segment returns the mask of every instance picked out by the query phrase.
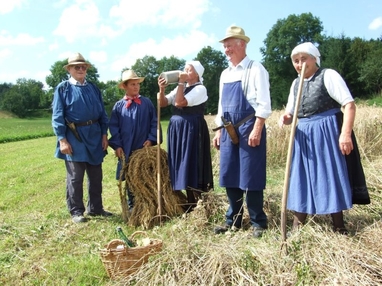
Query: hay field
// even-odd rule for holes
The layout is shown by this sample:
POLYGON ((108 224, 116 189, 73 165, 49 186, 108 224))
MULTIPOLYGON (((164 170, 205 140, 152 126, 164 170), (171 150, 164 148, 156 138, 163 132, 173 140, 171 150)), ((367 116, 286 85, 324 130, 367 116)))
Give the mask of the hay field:
MULTIPOLYGON (((358 106, 355 128, 372 202, 365 206, 355 206, 345 213, 346 225, 350 232, 348 237, 331 232, 331 219, 325 216, 311 217, 301 231, 292 235, 286 243, 282 242, 280 230, 280 213, 286 155, 290 129, 278 129, 277 121, 281 112, 276 110, 268 120, 268 151, 267 184, 264 207, 269 219, 269 229, 260 240, 252 238, 249 229, 247 213, 244 220, 244 228, 238 232, 221 235, 213 234, 213 227, 224 223, 224 215, 228 205, 224 191, 215 179, 215 190, 206 196, 190 214, 179 216, 148 229, 127 227, 122 219, 118 185, 115 176, 116 159, 111 149, 104 163, 104 207, 117 215, 111 218, 91 218, 88 223, 79 225, 72 224, 65 205, 65 171, 62 161, 52 158, 56 139, 52 137, 0 144, 0 268, 0 285, 156 285, 171 286, 206 285, 382 285, 381 267, 382 263, 382 194, 382 180, 381 176, 382 160, 382 108, 358 106), (116 226, 122 226, 128 236, 137 231, 145 230, 150 238, 161 239, 163 243, 163 251, 149 260, 138 272, 121 280, 110 280, 101 262, 99 250, 111 240, 118 237, 115 232, 116 226)), ((213 151, 214 175, 218 175, 219 154, 213 151)), ((288 226, 291 226, 291 217, 288 213, 288 226)), ((145 176, 155 180, 155 174, 145 176)), ((213 127, 211 115, 208 120, 213 127)))
MULTIPOLYGON (((348 237, 331 232, 331 220, 329 216, 319 216, 311 217, 301 231, 292 235, 284 245, 280 232, 280 210, 284 171, 290 131, 290 127, 280 129, 276 123, 282 111, 275 111, 267 121, 268 139, 268 183, 265 195, 265 207, 269 220, 269 231, 260 239, 253 239, 248 228, 248 216, 244 219, 245 227, 238 232, 221 235, 213 235, 212 230, 215 225, 224 223, 224 214, 228 205, 223 190, 219 189, 214 193, 208 194, 192 213, 179 219, 175 219, 172 224, 153 230, 164 239, 165 249, 161 254, 155 257, 140 271, 126 280, 121 281, 121 285, 196 285, 382 285, 382 243, 380 238, 382 234, 382 179, 380 170, 382 166, 382 109, 374 107, 358 106, 356 121, 354 129, 357 137, 366 175, 372 203, 366 206, 355 205, 352 209, 344 213, 346 225, 350 232, 348 237)), ((218 174, 219 153, 214 152, 214 160, 215 174, 218 174)), ((212 116, 207 116, 210 126, 214 126, 212 116)), ((288 228, 291 224, 291 214, 288 214, 288 228)))

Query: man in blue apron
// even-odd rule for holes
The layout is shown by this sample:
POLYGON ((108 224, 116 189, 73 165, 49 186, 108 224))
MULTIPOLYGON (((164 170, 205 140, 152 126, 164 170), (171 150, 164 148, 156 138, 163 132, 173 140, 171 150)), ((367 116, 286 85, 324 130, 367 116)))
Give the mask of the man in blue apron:
POLYGON ((266 139, 265 120, 271 115, 271 103, 269 89, 269 74, 261 64, 250 60, 246 54, 246 47, 250 39, 240 27, 230 26, 227 30, 224 38, 220 41, 224 46, 225 53, 230 63, 229 67, 222 72, 220 79, 218 112, 215 122, 219 127, 214 129, 216 133, 213 139, 213 146, 220 151, 220 186, 225 187, 229 203, 229 207, 226 213, 226 224, 215 228, 215 234, 223 233, 229 230, 237 230, 242 227, 243 207, 243 198, 245 197, 254 237, 261 237, 267 226, 267 217, 263 210, 263 193, 266 183, 266 139))

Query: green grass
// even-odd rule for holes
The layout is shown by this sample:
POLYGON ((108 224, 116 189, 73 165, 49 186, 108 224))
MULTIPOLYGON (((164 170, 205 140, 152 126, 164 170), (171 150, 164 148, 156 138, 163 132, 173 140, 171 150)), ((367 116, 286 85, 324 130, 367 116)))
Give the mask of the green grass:
MULTIPOLYGON (((22 119, 11 117, 4 118, 0 117, 0 143, 12 142, 31 139, 53 136, 54 134, 51 123, 51 118, 46 117, 44 118, 22 119)), ((168 125, 168 120, 162 120, 161 124, 163 132, 163 146, 166 146, 166 132, 168 125)))
POLYGON ((0 143, 11 142, 30 139, 50 136, 54 135, 52 128, 51 122, 51 118, 38 118, 30 119, 8 118, 1 118, 0 123, 0 143))
POLYGON ((122 220, 119 196, 115 173, 116 159, 111 152, 107 155, 103 166, 104 174, 104 205, 106 209, 118 214, 111 219, 95 218, 86 224, 76 225, 71 222, 69 213, 66 208, 65 193, 65 172, 64 162, 53 157, 56 140, 55 136, 17 142, 0 144, 0 156, 2 160, 0 167, 0 285, 68 285, 103 285, 109 280, 100 260, 99 250, 112 239, 117 238, 115 231, 116 226, 122 225, 127 234, 131 235, 134 230, 126 228, 122 220))

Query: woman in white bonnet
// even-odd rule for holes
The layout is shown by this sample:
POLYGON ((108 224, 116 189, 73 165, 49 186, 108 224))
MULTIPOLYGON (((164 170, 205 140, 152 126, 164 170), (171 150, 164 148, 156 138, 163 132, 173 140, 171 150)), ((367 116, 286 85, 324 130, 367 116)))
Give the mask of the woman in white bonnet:
POLYGON ((333 230, 347 235, 342 212, 351 208, 353 203, 362 204, 370 203, 364 175, 354 134, 352 130, 356 112, 356 107, 352 96, 342 77, 334 69, 321 69, 320 52, 311 42, 305 42, 295 47, 291 54, 292 64, 299 75, 292 83, 285 112, 280 118, 279 126, 289 125, 292 121, 300 78, 303 63, 306 64, 300 105, 298 109, 298 123, 296 129, 292 159, 289 190, 287 208, 294 212, 293 230, 298 229, 305 221, 308 214, 331 215, 333 222, 333 230))
POLYGON ((158 79, 160 106, 164 107, 172 104, 172 114, 167 131, 168 161, 172 187, 174 191, 179 191, 186 190, 188 203, 185 210, 189 211, 194 208, 202 192, 207 192, 213 188, 213 181, 209 131, 204 116, 206 102, 208 98, 206 89, 203 83, 203 78, 204 68, 199 61, 188 61, 185 66, 184 71, 180 73, 177 85, 169 94, 165 95, 166 80, 160 76, 158 79))

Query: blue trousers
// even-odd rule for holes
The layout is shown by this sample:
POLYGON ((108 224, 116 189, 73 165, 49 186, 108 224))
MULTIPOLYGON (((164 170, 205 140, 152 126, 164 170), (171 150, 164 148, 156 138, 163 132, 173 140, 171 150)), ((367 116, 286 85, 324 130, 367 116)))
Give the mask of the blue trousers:
POLYGON ((87 177, 88 199, 87 208, 87 212, 98 214, 103 211, 102 194, 102 164, 94 165, 84 162, 65 161, 66 171, 67 169, 66 186, 66 200, 68 209, 71 215, 83 215, 85 208, 83 201, 83 185, 85 173, 86 171, 87 177))
POLYGON ((261 227, 265 229, 267 228, 267 217, 263 209, 263 190, 257 191, 245 191, 239 188, 226 188, 227 195, 229 203, 229 207, 226 213, 226 223, 229 225, 233 225, 239 228, 242 226, 243 208, 243 198, 245 192, 246 203, 248 211, 250 218, 250 222, 253 227, 261 227))

